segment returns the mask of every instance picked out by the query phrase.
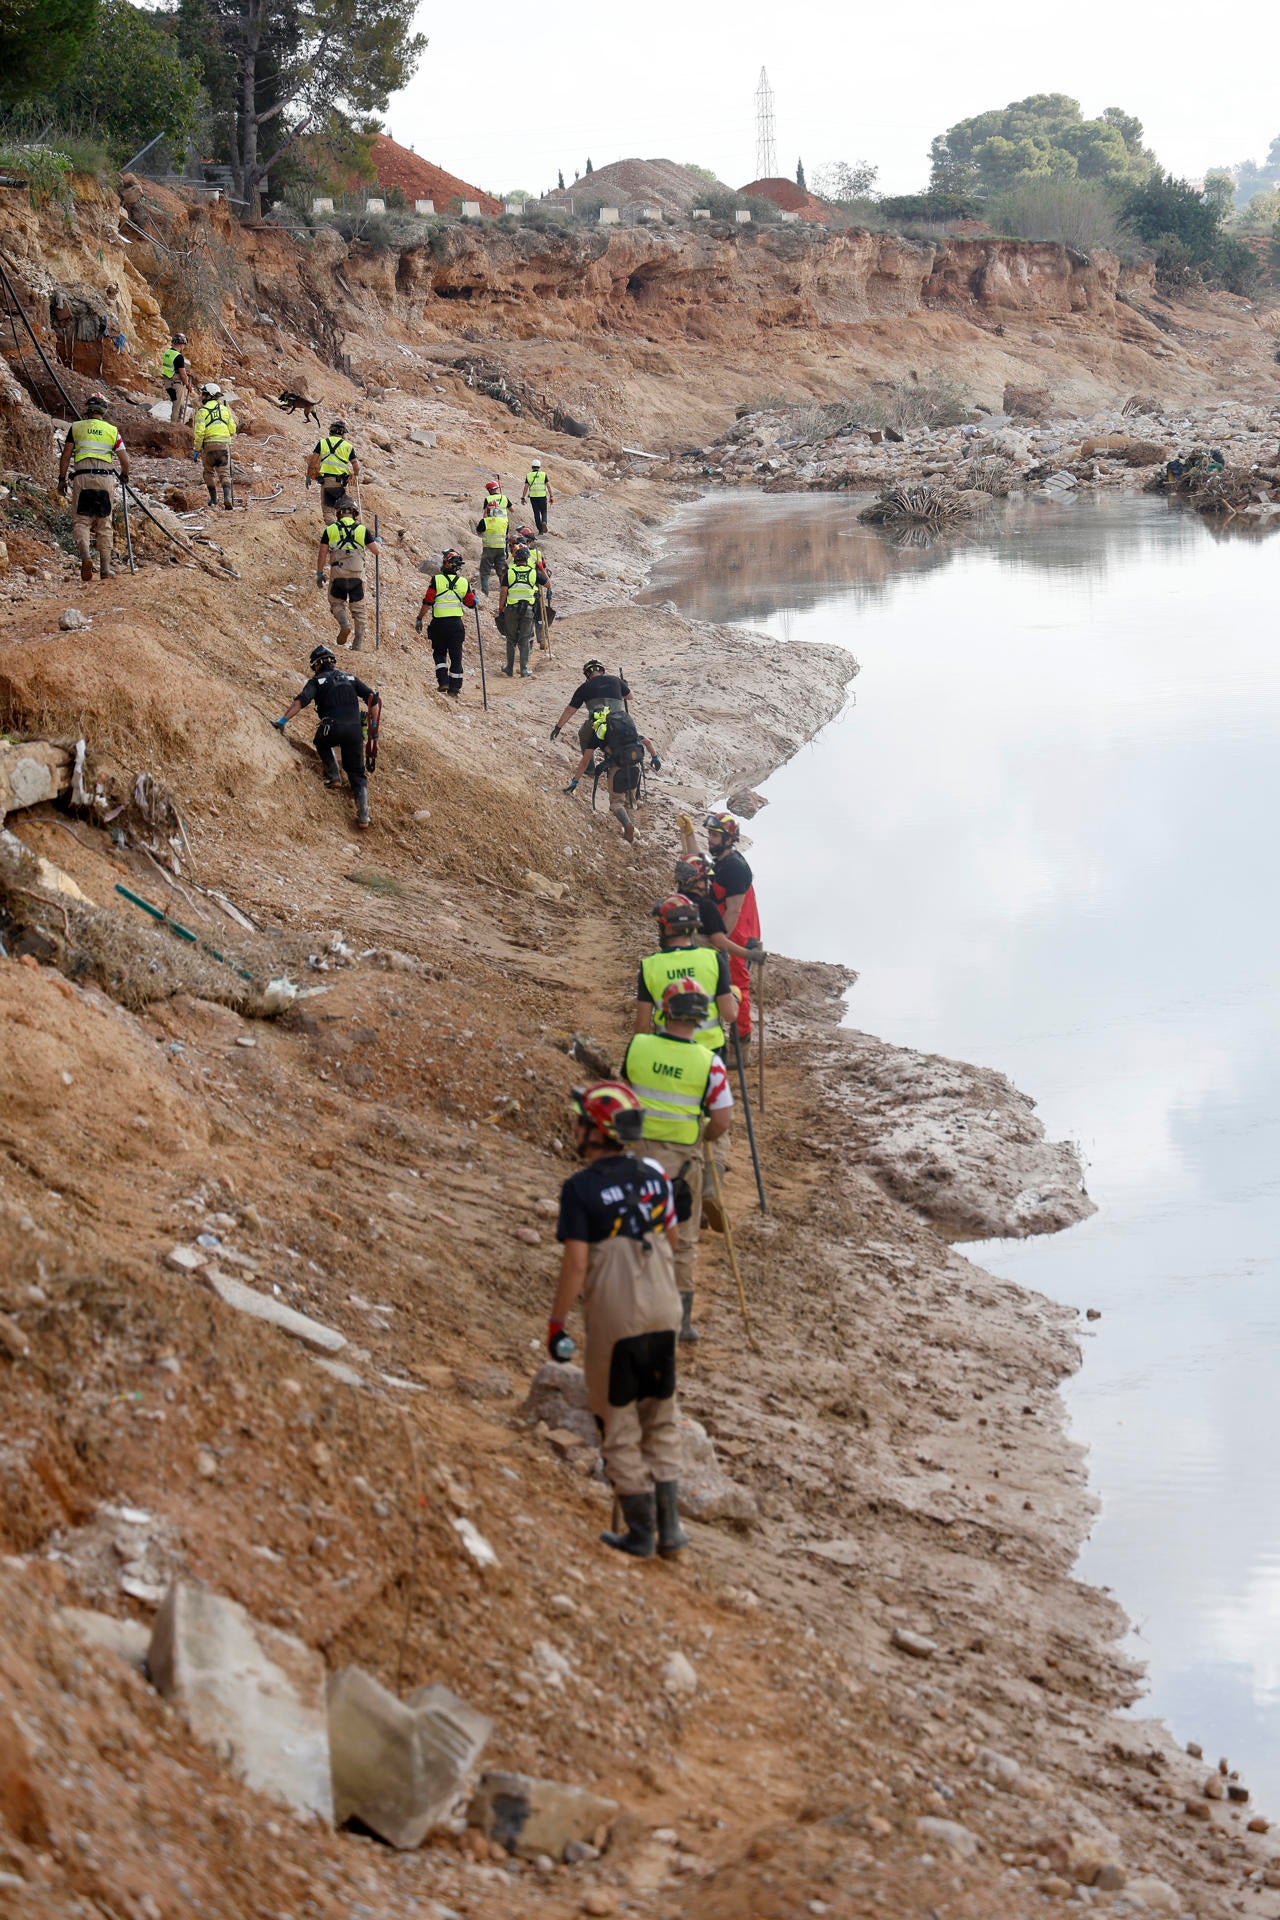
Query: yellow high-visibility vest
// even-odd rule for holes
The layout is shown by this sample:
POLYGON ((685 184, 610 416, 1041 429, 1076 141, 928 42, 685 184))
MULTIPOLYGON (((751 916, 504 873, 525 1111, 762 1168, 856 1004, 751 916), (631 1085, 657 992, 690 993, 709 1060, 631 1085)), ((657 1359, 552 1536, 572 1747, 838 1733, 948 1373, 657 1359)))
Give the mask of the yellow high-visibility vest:
POLYGON ((661 1031, 663 1024, 661 1009, 663 992, 675 981, 688 977, 694 978, 709 1000, 710 1012, 707 1024, 697 1030, 695 1038, 701 1046, 717 1052, 725 1046, 725 1034, 716 1012, 715 1004, 720 972, 720 960, 717 951, 706 946, 665 950, 647 957, 641 963, 645 984, 653 1000, 653 1023, 655 1031, 661 1031))
POLYGON ((74 449, 75 470, 79 472, 87 468, 111 466, 118 437, 117 429, 109 422, 96 418, 78 420, 70 426, 70 435, 74 449))
POLYGON ((699 1138, 703 1107, 713 1064, 713 1054, 705 1045, 658 1034, 634 1036, 628 1046, 620 1074, 644 1104, 642 1138, 693 1146, 699 1138))
POLYGON ((532 565, 521 566, 513 564, 507 568, 507 604, 533 604, 537 593, 536 570, 532 565))
POLYGON ((342 477, 350 473, 354 452, 353 444, 347 439, 336 437, 326 437, 319 442, 320 454, 319 472, 322 477, 342 477))
POLYGON ((545 469, 533 469, 525 476, 530 498, 541 498, 547 495, 549 488, 549 481, 545 469))
POLYGON ((464 612, 465 596, 470 591, 469 582, 464 576, 451 576, 441 573, 434 576, 435 598, 431 610, 434 618, 462 617, 464 612))

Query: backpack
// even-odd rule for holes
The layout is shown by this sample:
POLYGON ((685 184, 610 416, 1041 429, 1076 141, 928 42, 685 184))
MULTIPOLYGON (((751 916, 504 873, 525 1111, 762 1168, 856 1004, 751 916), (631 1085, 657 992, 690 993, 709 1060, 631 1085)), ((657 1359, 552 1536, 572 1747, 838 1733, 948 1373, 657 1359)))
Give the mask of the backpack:
POLYGON ((629 793, 641 796, 643 792, 644 746, 635 721, 629 713, 601 707, 592 714, 592 725, 599 744, 600 756, 596 761, 592 794, 593 811, 599 781, 616 770, 623 770, 625 777, 623 783, 629 793))

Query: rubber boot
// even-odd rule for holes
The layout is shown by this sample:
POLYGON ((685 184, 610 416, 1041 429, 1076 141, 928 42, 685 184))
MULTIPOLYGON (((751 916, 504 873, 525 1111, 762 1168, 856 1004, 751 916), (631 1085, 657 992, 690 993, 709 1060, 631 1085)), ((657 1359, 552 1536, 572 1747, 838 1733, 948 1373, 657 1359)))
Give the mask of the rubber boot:
POLYGON ((99 572, 101 580, 107 580, 113 577, 113 572, 108 559, 104 556, 99 555, 99 572))
POLYGON ((208 506, 212 508, 217 506, 217 489, 212 486, 208 486, 207 490, 208 494, 208 506))
POLYGON ((362 786, 356 796, 356 827, 364 828, 370 825, 370 813, 367 788, 362 786))
POLYGON ((80 575, 82 583, 87 583, 93 579, 93 561, 90 555, 86 554, 81 556, 80 569, 80 575))
POLYGON ((602 1543, 637 1558, 654 1557, 656 1516, 655 1497, 653 1491, 641 1494, 621 1496, 619 1503, 627 1526, 625 1532, 604 1531, 600 1536, 602 1543))
POLYGON ((691 1322, 692 1308, 694 1295, 692 1289, 688 1291, 680 1290, 680 1297, 682 1317, 677 1339, 682 1343, 697 1343, 700 1339, 700 1334, 691 1322))
POLYGON ((224 510, 229 512, 233 511, 233 498, 230 486, 224 486, 222 490, 223 496, 223 506, 224 510))
POLYGON ((657 1551, 663 1557, 671 1557, 689 1545, 689 1540, 680 1523, 678 1508, 678 1481, 656 1482, 655 1491, 658 1536, 657 1551))

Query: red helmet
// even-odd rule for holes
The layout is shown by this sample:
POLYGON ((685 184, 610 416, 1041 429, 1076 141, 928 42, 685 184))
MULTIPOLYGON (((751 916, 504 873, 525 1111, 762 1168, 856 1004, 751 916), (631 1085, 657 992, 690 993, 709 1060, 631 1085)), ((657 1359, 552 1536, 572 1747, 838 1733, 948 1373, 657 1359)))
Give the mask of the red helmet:
POLYGON ((712 812, 707 815, 704 821, 704 826, 707 832, 732 843, 737 840, 740 830, 738 821, 728 812, 712 812))
POLYGON ((690 1021, 699 1026, 706 1021, 710 1008, 709 996, 693 977, 685 977, 671 982, 662 993, 661 1011, 664 1020, 690 1021))
POLYGON ((499 482, 490 480, 492 481, 485 483, 485 489, 487 493, 496 494, 499 490, 499 482))
POLYGON ((662 935, 697 930, 701 924, 701 918, 696 903, 683 894, 676 893, 659 900, 652 910, 652 916, 657 920, 662 935))
POLYGON ((622 1081, 602 1081, 572 1092, 571 1097, 574 1114, 605 1138, 620 1141, 639 1140, 643 1121, 643 1105, 630 1087, 622 1081))
POLYGON ((708 884, 713 877, 713 868, 711 862, 704 855, 698 854, 677 862, 675 870, 675 885, 682 893, 692 884, 708 884))
POLYGON ((534 541, 536 537, 534 529, 522 525, 517 531, 519 537, 524 540, 530 542, 534 541))

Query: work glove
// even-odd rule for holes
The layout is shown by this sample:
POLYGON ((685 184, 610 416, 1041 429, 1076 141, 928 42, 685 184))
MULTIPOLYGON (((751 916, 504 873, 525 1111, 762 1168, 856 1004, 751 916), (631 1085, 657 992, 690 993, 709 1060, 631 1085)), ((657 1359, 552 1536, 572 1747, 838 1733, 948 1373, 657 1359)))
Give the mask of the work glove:
POLYGON ((751 962, 763 964, 767 956, 765 948, 759 939, 749 938, 744 943, 750 957, 751 962))
POLYGON ((200 454, 198 450, 194 450, 192 456, 192 463, 198 466, 200 463, 200 454))
POLYGON ((274 728, 283 734, 286 724, 286 717, 281 717, 274 720, 270 723, 274 728))
POLYGON ((315 584, 318 589, 323 588, 325 581, 325 576, 323 570, 317 570, 315 577, 315 584))
POLYGON ((551 1358, 561 1364, 570 1360, 576 1350, 576 1344, 562 1323, 553 1319, 548 1322, 547 1348, 551 1358))
POLYGON ((680 812, 677 816, 677 825, 682 833, 692 833, 694 829, 694 824, 692 818, 686 813, 680 812))
POLYGON ((57 492, 64 498, 68 496, 69 492, 69 481, 67 477, 60 477, 57 484, 57 492))
POLYGON ((561 726, 557 723, 550 731, 550 738, 553 743, 559 738, 561 731, 561 726))
POLYGON ((660 758, 655 752, 651 757, 650 766, 652 771, 660 771, 662 763, 660 758))
POLYGON ((499 634, 505 638, 505 628, 503 622, 503 617, 501 613, 495 613, 494 618, 494 622, 499 634))
POLYGON ((419 634, 421 634, 423 630, 423 621, 421 615, 415 620, 415 631, 419 634))

